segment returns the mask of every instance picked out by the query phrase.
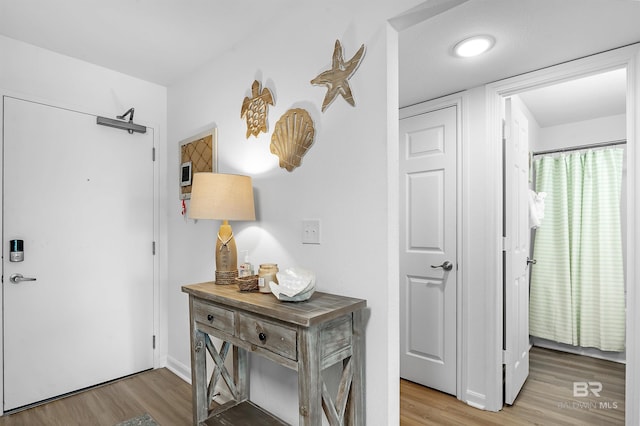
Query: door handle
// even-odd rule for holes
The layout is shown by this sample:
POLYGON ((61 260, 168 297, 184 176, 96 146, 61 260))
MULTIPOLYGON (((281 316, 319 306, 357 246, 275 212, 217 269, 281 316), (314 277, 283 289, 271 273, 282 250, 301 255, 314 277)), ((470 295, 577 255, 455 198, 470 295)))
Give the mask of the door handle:
POLYGON ((9 279, 14 284, 18 284, 19 282, 26 281, 36 281, 36 278, 25 277, 21 274, 15 273, 16 274, 12 274, 9 279))
POLYGON ((431 268, 441 268, 446 271, 451 271, 453 267, 453 264, 447 260, 440 265, 431 265, 431 268))
POLYGON ((526 261, 527 265, 533 265, 531 264, 535 265, 537 262, 537 260, 535 259, 530 259, 528 256, 526 261))

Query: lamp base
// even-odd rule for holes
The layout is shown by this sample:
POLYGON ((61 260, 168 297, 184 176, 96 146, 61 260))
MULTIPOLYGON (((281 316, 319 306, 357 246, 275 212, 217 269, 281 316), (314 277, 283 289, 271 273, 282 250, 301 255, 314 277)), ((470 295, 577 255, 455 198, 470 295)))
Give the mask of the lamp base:
POLYGON ((226 285, 235 284, 235 280, 238 276, 237 255, 236 245, 232 230, 227 220, 224 220, 220 227, 217 235, 215 261, 216 261, 215 279, 215 283, 221 285, 226 285))
POLYGON ((220 285, 227 285, 236 284, 235 280, 238 276, 238 270, 232 271, 221 271, 215 270, 215 284, 220 285))

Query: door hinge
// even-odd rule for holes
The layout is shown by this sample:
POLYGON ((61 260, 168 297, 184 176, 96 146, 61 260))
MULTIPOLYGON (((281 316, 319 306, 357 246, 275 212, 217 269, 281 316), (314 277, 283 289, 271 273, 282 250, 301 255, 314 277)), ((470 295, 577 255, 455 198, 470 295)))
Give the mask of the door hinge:
POLYGON ((156 337, 154 334, 152 337, 152 348, 155 349, 156 347, 156 337))
POLYGON ((506 251, 509 246, 509 238, 507 237, 502 237, 502 251, 506 251))
POLYGON ((155 255, 156 253, 156 243, 154 240, 152 243, 152 255, 155 255))
POLYGON ((502 364, 504 365, 508 365, 510 361, 510 356, 508 351, 507 350, 503 350, 502 353, 502 364))
POLYGON ((152 161, 154 161, 155 163, 156 157, 156 150, 154 146, 152 149, 152 161))

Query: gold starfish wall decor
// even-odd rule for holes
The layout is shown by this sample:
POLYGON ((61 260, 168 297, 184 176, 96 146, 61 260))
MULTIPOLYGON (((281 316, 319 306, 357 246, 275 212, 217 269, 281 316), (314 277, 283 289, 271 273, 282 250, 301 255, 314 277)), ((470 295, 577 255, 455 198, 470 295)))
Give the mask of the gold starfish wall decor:
POLYGON ((251 134, 257 137, 260 132, 267 132, 267 125, 268 105, 275 105, 271 91, 267 88, 263 88, 260 92, 260 84, 256 79, 252 85, 252 98, 245 97, 241 109, 241 118, 245 118, 247 125, 247 129, 246 138, 248 139, 251 134))
POLYGON ((323 72, 310 82, 314 85, 323 85, 327 87, 327 91, 322 106, 323 113, 339 93, 350 105, 355 106, 355 103, 348 80, 354 73, 360 64, 365 52, 365 47, 363 44, 352 58, 345 62, 343 58, 343 50, 340 41, 336 39, 332 62, 332 69, 323 72))

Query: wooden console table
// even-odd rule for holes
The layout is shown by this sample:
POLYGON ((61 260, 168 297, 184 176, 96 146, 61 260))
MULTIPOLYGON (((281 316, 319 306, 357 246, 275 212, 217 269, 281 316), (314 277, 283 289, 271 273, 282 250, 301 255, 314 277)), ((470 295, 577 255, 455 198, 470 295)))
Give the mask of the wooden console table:
POLYGON ((189 294, 191 338, 191 360, 194 425, 235 424, 259 424, 274 425, 286 424, 249 402, 249 373, 248 352, 253 352, 298 372, 299 425, 321 425, 323 408, 330 425, 364 425, 364 393, 363 384, 364 362, 364 334, 362 316, 365 300, 317 292, 306 302, 279 302, 274 295, 239 291, 236 285, 221 286, 211 282, 183 286, 182 291, 189 294), (334 399, 322 380, 322 370, 342 361, 342 376, 334 399), (216 385, 221 376, 235 399, 214 409, 210 409, 216 385), (206 353, 210 354, 215 364, 211 379, 207 385, 206 353), (234 370, 230 373, 223 363, 232 348, 234 370), (210 336, 222 339, 220 350, 215 347, 210 336))

